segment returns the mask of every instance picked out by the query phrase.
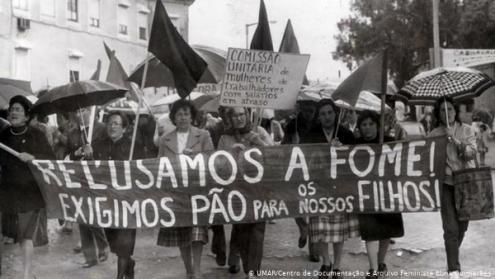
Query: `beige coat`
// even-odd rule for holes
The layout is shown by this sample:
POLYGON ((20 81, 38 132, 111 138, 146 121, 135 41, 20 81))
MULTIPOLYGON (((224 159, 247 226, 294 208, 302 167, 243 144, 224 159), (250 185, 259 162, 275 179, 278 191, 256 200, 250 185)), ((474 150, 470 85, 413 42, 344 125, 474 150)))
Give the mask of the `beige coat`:
MULTIPOLYGON (((191 127, 189 133, 187 140, 186 147, 194 152, 200 152, 212 150, 214 149, 212 141, 209 132, 205 130, 199 129, 195 127, 191 127)), ((158 157, 164 157, 175 156, 179 154, 178 150, 177 131, 175 128, 173 131, 169 133, 164 135, 160 138, 159 145, 159 150, 158 157)))

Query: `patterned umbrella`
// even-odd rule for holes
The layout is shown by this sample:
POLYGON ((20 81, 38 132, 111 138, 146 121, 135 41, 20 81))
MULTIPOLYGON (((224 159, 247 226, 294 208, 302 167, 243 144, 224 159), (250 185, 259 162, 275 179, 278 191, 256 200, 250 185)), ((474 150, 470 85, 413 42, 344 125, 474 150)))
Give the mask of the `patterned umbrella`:
POLYGON ((485 74, 479 71, 472 69, 460 67, 452 68, 443 68, 439 67, 429 71, 422 72, 414 77, 399 91, 397 96, 405 101, 407 101, 411 104, 422 105, 432 105, 440 98, 448 96, 457 102, 471 99, 480 95, 487 89, 495 84, 493 80, 485 74))

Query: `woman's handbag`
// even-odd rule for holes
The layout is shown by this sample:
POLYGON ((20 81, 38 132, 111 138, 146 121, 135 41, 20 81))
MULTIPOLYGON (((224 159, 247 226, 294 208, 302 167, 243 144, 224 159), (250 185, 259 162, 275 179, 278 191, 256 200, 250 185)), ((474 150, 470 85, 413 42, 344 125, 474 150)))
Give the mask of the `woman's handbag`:
POLYGON ((455 203, 458 215, 458 219, 462 221, 489 219, 495 217, 494 202, 493 185, 490 167, 476 167, 474 168, 468 168, 453 172, 455 192, 455 203))

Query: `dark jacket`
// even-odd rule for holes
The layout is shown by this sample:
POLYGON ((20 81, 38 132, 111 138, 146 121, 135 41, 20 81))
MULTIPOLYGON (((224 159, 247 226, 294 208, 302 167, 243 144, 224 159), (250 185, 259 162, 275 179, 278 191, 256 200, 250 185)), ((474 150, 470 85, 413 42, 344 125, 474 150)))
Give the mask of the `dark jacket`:
MULTIPOLYGON (((319 126, 314 126, 312 130, 308 133, 301 135, 301 143, 327 143, 328 141, 322 128, 320 124, 319 126)), ((347 145, 352 145, 356 143, 356 141, 353 133, 346 128, 341 125, 338 129, 334 129, 334 138, 337 132, 337 137, 342 144, 347 145)))
MULTIPOLYGON (((122 138, 114 142, 107 136, 102 137, 94 141, 92 145, 93 149, 93 159, 98 160, 128 160, 131 146, 131 139, 125 135, 122 138)), ((143 145, 137 145, 136 143, 134 151, 133 158, 135 160, 144 158, 144 150, 143 145)))
MULTIPOLYGON (((68 131, 67 138, 67 142, 66 155, 70 155, 70 159, 75 160, 79 160, 83 158, 79 156, 75 156, 75 151, 86 143, 86 140, 84 134, 79 126, 75 126, 68 131)), ((93 130, 92 142, 102 138, 106 135, 106 129, 104 124, 97 122, 95 122, 93 130)))
MULTIPOLYGON (((45 204, 37 184, 27 164, 21 161, 16 157, 0 149, 0 163, 2 171, 2 180, 0 186, 0 212, 11 213, 22 213, 44 208, 45 204)), ((44 134, 40 131, 28 126, 26 132, 19 135, 15 135, 11 132, 11 128, 6 129, 0 133, 0 142, 21 153, 26 152, 32 155, 37 159, 53 159, 54 156, 50 146, 44 134)))
POLYGON ((311 120, 312 121, 305 120, 300 114, 295 118, 293 119, 289 122, 284 130, 284 137, 282 140, 281 144, 296 144, 300 142, 296 142, 297 136, 300 139, 306 134, 312 130, 313 126, 313 121, 311 120))

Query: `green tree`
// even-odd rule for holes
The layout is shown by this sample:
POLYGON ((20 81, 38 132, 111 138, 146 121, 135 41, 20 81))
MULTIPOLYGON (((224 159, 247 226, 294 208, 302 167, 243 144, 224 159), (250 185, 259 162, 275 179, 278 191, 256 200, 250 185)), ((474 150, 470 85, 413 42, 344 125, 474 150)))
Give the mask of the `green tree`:
MULTIPOLYGON (((389 68, 391 76, 399 88, 421 69, 429 68, 429 49, 433 46, 432 29, 432 8, 431 1, 397 0, 354 0, 351 7, 352 14, 338 23, 339 33, 336 37, 338 45, 333 58, 345 61, 350 69, 355 63, 366 59, 387 47, 389 51, 389 68)), ((440 4, 440 26, 442 47, 458 46, 464 43, 464 35, 460 35, 457 29, 464 22, 477 26, 479 19, 474 16, 461 16, 466 7, 471 5, 459 0, 442 0, 440 4)), ((483 11, 480 7, 476 11, 483 11)), ((470 34, 475 37, 478 34, 470 34)))

